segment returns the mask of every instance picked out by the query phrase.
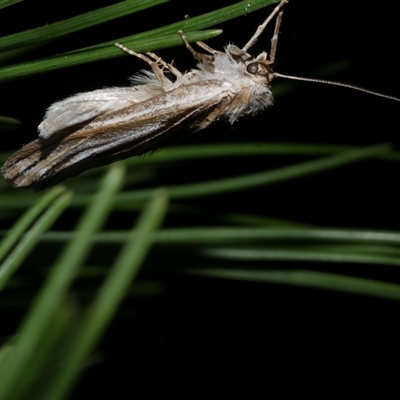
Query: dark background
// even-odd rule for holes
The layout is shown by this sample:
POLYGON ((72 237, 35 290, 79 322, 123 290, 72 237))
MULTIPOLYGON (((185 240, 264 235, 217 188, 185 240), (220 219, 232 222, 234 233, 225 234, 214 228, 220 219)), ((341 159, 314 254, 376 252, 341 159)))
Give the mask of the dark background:
MULTIPOLYGON (((397 303, 363 297, 280 286, 184 277, 177 275, 164 278, 166 291, 163 296, 150 300, 129 300, 123 307, 132 314, 116 319, 100 347, 103 360, 88 370, 72 398, 155 398, 168 395, 177 398, 265 398, 282 399, 302 397, 313 398, 397 398, 398 390, 399 324, 397 303)), ((325 78, 350 83, 383 93, 400 96, 398 73, 398 14, 394 4, 358 0, 347 3, 292 0, 286 9, 279 42, 276 71, 286 74, 315 77, 322 66, 346 60, 348 68, 325 78)), ((275 106, 256 118, 231 125, 220 125, 184 139, 183 144, 222 142, 226 141, 323 143, 361 145, 390 142, 397 148, 399 103, 336 87, 304 83, 289 95, 277 98, 275 106)), ((212 212, 224 211, 251 212, 326 226, 340 226, 383 229, 398 229, 397 164, 371 161, 292 183, 246 193, 232 205, 227 197, 204 200, 212 212)), ((49 104, 69 95, 102 87, 128 85, 127 78, 144 65, 138 60, 126 57, 72 68, 2 85, 0 91, 1 113, 23 120, 21 131, 3 134, 4 151, 17 148, 36 137, 36 128, 49 104)), ((79 33, 34 52, 37 58, 125 36, 179 20, 186 14, 194 16, 232 3, 218 0, 211 3, 174 2, 79 33)), ((56 2, 52 7, 39 1, 22 3, 2 11, 1 34, 13 33, 52 22, 106 5, 111 2, 88 1, 56 2)), ((208 43, 218 49, 229 41, 242 46, 271 10, 264 9, 221 25, 224 33, 208 43)), ((287 164, 288 159, 270 161, 264 158, 243 162, 234 166, 215 165, 202 171, 206 177, 226 168, 248 171, 287 164)), ((181 47, 157 52, 167 61, 173 59, 182 71, 194 65, 190 54, 181 47)), ((253 50, 257 53, 270 47, 270 34, 266 33, 253 50)), ((348 266, 354 275, 362 276, 365 267, 348 266)), ((387 278, 388 272, 383 270, 382 277, 387 278)), ((288 267, 283 263, 274 266, 288 267)))

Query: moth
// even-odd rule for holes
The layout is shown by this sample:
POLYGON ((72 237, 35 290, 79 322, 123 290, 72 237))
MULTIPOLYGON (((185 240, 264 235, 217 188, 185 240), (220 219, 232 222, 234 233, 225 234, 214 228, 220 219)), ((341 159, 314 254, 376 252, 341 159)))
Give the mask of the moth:
POLYGON ((150 65, 152 71, 143 71, 131 78, 132 86, 108 88, 77 94, 52 104, 48 109, 42 122, 39 126, 39 138, 23 147, 8 159, 0 171, 11 186, 40 190, 77 175, 88 169, 108 164, 114 161, 149 152, 186 135, 190 132, 197 132, 220 120, 233 123, 242 117, 255 115, 274 104, 270 84, 277 77, 327 83, 353 88, 397 100, 399 99, 340 83, 282 75, 273 71, 283 10, 288 0, 282 0, 261 25, 243 48, 230 44, 225 47, 225 51, 216 51, 201 41, 196 44, 206 52, 200 54, 189 44, 183 32, 179 32, 186 47, 198 62, 197 68, 183 73, 151 52, 139 54, 119 44, 115 44, 124 51, 141 59, 150 65), (275 27, 269 55, 264 51, 254 58, 248 52, 268 25, 275 17, 275 27), (170 79, 165 71, 175 78, 170 79))

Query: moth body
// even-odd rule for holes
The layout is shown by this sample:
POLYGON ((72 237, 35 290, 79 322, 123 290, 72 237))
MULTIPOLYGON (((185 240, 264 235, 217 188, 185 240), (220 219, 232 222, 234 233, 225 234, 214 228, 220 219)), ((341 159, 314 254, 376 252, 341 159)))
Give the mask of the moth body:
POLYGON ((187 48, 198 61, 197 69, 182 73, 152 53, 138 54, 118 44, 121 49, 147 62, 153 71, 143 71, 132 78, 132 87, 107 88, 74 95, 51 105, 39 127, 39 138, 23 147, 8 159, 1 170, 4 177, 12 186, 40 190, 74 176, 88 169, 156 149, 189 133, 198 131, 221 119, 234 123, 238 118, 253 115, 272 105, 273 99, 269 84, 274 76, 271 69, 276 50, 276 39, 282 15, 281 9, 288 0, 283 0, 274 10, 242 50, 234 45, 228 45, 223 52, 214 50, 202 42, 196 43, 208 53, 198 53, 189 45, 183 32, 179 32, 187 48), (255 58, 246 52, 255 42, 269 21, 278 14, 274 37, 269 60, 265 51, 255 58), (165 70, 176 76, 172 80, 165 74, 165 70))

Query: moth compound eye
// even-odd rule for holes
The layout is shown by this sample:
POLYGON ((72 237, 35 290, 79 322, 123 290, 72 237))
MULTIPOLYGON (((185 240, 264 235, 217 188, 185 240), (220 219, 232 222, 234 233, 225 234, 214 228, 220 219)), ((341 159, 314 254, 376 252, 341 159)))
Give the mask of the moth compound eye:
POLYGON ((251 64, 247 65, 246 70, 248 73, 253 74, 257 74, 258 70, 259 70, 259 66, 257 62, 253 62, 255 63, 249 63, 251 64))

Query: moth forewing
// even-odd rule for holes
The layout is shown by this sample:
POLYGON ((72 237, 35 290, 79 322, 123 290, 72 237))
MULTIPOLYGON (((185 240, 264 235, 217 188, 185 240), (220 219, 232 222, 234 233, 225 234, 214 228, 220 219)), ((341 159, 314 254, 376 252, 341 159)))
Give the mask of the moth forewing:
POLYGON ((201 83, 194 83, 188 86, 179 87, 174 90, 122 109, 115 112, 111 112, 98 116, 74 132, 65 135, 55 134, 47 139, 38 139, 24 147, 10 158, 2 169, 7 168, 3 173, 16 187, 31 187, 38 189, 54 184, 67 178, 76 175, 89 168, 107 164, 111 162, 131 156, 145 153, 185 134, 185 128, 194 131, 204 128, 214 121, 220 113, 216 112, 223 101, 218 84, 214 80, 201 83))
MULTIPOLYGON (((123 88, 111 88, 95 90, 90 92, 80 93, 53 104, 49 107, 45 115, 44 119, 38 127, 40 138, 47 139, 52 135, 62 131, 67 128, 86 123, 90 121, 97 116, 117 111, 148 99, 156 95, 160 94, 161 90, 157 90, 153 85, 148 84, 141 87, 135 86, 123 88)), ((159 81, 155 80, 156 84, 159 81)))

